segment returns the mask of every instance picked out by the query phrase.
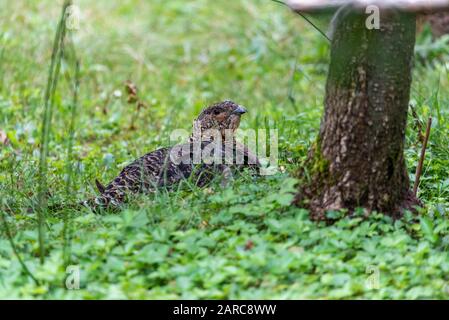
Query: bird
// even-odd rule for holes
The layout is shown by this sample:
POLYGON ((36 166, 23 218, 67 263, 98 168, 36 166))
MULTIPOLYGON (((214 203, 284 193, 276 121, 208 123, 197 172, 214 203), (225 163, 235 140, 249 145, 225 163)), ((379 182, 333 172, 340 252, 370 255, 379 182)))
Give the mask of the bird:
POLYGON ((107 185, 95 180, 99 194, 80 203, 82 205, 96 211, 103 209, 118 208, 126 201, 130 194, 145 193, 150 193, 164 187, 170 189, 184 180, 191 179, 198 187, 203 187, 210 183, 217 175, 222 177, 222 185, 226 185, 232 177, 233 172, 248 168, 255 173, 260 167, 260 163, 256 155, 247 147, 235 140, 235 133, 240 124, 241 116, 247 112, 246 108, 230 100, 226 100, 212 105, 205 108, 194 121, 192 133, 187 142, 169 147, 164 147, 148 153, 130 163, 107 185))

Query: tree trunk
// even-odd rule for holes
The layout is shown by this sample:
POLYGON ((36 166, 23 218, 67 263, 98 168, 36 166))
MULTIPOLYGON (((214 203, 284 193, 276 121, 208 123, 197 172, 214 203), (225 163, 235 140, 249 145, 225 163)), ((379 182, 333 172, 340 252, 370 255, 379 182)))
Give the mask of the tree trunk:
POLYGON ((366 209, 367 214, 375 210, 394 216, 399 215, 403 209, 411 209, 420 202, 412 195, 403 152, 410 90, 416 28, 416 15, 384 10, 380 14, 380 30, 370 30, 364 25, 368 15, 348 9, 338 19, 332 42, 331 60, 326 89, 325 110, 318 138, 310 151, 304 167, 300 169, 300 187, 294 202, 298 205, 309 208, 314 219, 326 219, 325 211, 346 209, 350 212, 359 207, 366 209))

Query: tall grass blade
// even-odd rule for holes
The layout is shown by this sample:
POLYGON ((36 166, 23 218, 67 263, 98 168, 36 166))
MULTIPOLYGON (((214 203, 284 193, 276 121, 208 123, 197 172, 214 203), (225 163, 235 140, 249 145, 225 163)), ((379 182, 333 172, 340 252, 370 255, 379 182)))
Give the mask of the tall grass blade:
POLYGON ((66 9, 71 4, 71 0, 66 0, 63 5, 60 19, 54 40, 48 77, 47 85, 44 98, 44 111, 42 119, 41 131, 40 152, 38 183, 38 206, 37 210, 38 220, 38 228, 39 248, 40 262, 44 263, 45 250, 44 231, 46 207, 47 207, 47 178, 48 166, 47 162, 50 133, 55 91, 56 91, 63 51, 64 40, 66 31, 66 9))
MULTIPOLYGON (((76 117, 78 109, 78 96, 80 81, 80 63, 77 58, 75 48, 73 42, 71 42, 72 54, 75 61, 75 66, 73 84, 73 98, 70 109, 69 135, 68 139, 67 148, 66 175, 67 175, 66 186, 66 198, 71 199, 73 192, 73 145, 76 123, 76 117)), ((67 210, 64 212, 63 231, 63 256, 65 265, 69 265, 70 255, 70 244, 71 232, 69 217, 67 210)))
POLYGON ((36 285, 39 285, 40 283, 34 276, 30 270, 28 268, 20 256, 16 247, 11 233, 7 222, 5 217, 5 213, 1 209, 1 213, 3 228, 5 233, 10 243, 12 249, 21 266, 25 273, 29 275, 31 279, 35 282, 36 285))

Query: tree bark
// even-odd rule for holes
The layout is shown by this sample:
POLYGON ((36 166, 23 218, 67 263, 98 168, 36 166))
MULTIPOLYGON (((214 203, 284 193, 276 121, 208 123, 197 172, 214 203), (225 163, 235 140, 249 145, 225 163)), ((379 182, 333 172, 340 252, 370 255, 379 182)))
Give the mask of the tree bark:
POLYGON ((325 110, 317 140, 311 149, 305 165, 299 170, 300 184, 295 200, 296 204, 310 209, 312 217, 316 219, 326 219, 325 211, 346 209, 350 212, 359 207, 366 209, 367 214, 376 210, 395 217, 404 209, 411 209, 419 203, 411 191, 404 156, 405 133, 409 100, 416 28, 416 16, 410 13, 401 13, 391 10, 382 10, 380 18, 380 30, 369 30, 365 24, 367 15, 348 9, 338 19, 332 42, 330 67, 326 87, 325 110))

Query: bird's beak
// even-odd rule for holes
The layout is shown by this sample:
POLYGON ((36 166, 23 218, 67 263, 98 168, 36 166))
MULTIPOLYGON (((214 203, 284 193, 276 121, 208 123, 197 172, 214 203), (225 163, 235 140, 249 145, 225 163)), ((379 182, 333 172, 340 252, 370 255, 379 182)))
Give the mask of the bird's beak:
POLYGON ((245 107, 239 105, 233 112, 235 114, 241 115, 247 112, 246 108, 243 108, 245 107))

